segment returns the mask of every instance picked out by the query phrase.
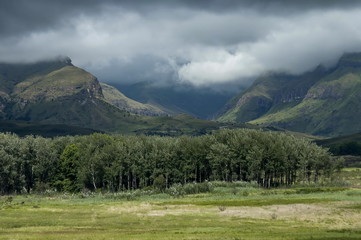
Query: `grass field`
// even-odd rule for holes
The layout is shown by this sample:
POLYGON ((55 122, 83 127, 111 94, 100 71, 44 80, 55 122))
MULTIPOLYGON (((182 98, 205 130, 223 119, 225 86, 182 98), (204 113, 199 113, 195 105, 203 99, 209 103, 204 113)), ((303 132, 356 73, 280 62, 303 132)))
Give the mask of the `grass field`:
POLYGON ((76 195, 60 194, 5 196, 0 197, 0 239, 220 239, 224 240, 255 239, 285 239, 352 240, 361 239, 361 189, 357 188, 325 187, 299 187, 283 189, 272 189, 268 190, 251 187, 241 187, 217 186, 209 193, 186 195, 179 198, 174 198, 167 194, 138 194, 128 193, 128 198, 123 194, 80 194, 76 195))

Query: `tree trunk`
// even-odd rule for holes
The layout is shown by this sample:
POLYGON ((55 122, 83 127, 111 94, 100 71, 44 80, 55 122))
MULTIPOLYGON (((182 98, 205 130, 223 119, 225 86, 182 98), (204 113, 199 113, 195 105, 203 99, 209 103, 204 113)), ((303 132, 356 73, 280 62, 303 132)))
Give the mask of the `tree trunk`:
POLYGON ((95 181, 95 176, 93 171, 91 175, 92 177, 92 182, 94 189, 94 190, 98 190, 97 189, 95 181))
POLYGON ((130 172, 128 172, 127 181, 127 190, 130 190, 130 172))
POLYGON ((166 188, 169 188, 169 181, 168 183, 169 179, 169 175, 170 174, 166 173, 166 188))
POLYGON ((121 190, 122 186, 122 171, 120 171, 119 174, 118 191, 121 191, 122 189, 121 190))

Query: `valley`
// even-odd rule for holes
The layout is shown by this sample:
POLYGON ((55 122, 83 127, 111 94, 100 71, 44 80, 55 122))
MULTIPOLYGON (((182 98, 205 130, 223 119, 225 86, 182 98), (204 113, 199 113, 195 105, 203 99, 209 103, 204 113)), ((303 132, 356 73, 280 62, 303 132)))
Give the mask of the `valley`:
POLYGON ((361 240, 361 35, 361 1, 352 0, 342 1, 306 0, 300 1, 278 0, 146 1, 21 0, 0 2, 0 240, 77 239, 91 240, 106 239, 152 240, 156 239, 197 240, 361 240))

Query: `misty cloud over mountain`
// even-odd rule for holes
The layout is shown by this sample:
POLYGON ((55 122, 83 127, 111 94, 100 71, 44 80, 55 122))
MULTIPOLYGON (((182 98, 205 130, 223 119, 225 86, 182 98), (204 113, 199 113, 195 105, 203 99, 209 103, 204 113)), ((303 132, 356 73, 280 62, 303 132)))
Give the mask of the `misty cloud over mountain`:
POLYGON ((193 1, 189 0, 179 1, 131 1, 61 0, 56 1, 36 0, 32 1, 20 0, 18 1, 1 1, 0 6, 0 61, 10 62, 31 61, 49 58, 60 55, 70 56, 75 64, 95 73, 101 81, 120 81, 132 82, 153 80, 162 82, 171 81, 185 81, 200 86, 233 82, 237 81, 241 84, 248 84, 249 80, 267 70, 282 70, 294 73, 299 73, 310 69, 321 63, 329 67, 345 52, 361 51, 361 30, 358 25, 361 21, 361 1, 307 1, 238 1, 234 0, 218 1, 193 1))

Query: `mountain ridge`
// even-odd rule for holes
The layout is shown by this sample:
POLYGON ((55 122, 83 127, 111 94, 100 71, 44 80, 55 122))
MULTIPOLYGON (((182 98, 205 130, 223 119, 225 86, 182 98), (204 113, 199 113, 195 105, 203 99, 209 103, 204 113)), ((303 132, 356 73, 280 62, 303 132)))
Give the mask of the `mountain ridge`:
POLYGON ((220 121, 241 122, 248 122, 253 124, 272 125, 286 129, 311 134, 322 136, 335 136, 361 132, 361 123, 357 120, 361 118, 361 112, 360 105, 356 103, 361 102, 361 97, 358 92, 361 90, 361 53, 352 53, 348 54, 344 54, 333 68, 327 69, 321 66, 316 67, 314 70, 298 75, 293 75, 282 73, 271 73, 261 77, 249 88, 240 94, 233 100, 231 109, 217 119, 220 121))
POLYGON ((136 101, 127 97, 117 89, 114 87, 105 83, 100 83, 105 100, 118 107, 127 111, 137 114, 149 116, 158 116, 167 115, 167 113, 161 109, 161 108, 151 104, 144 104, 136 101))

